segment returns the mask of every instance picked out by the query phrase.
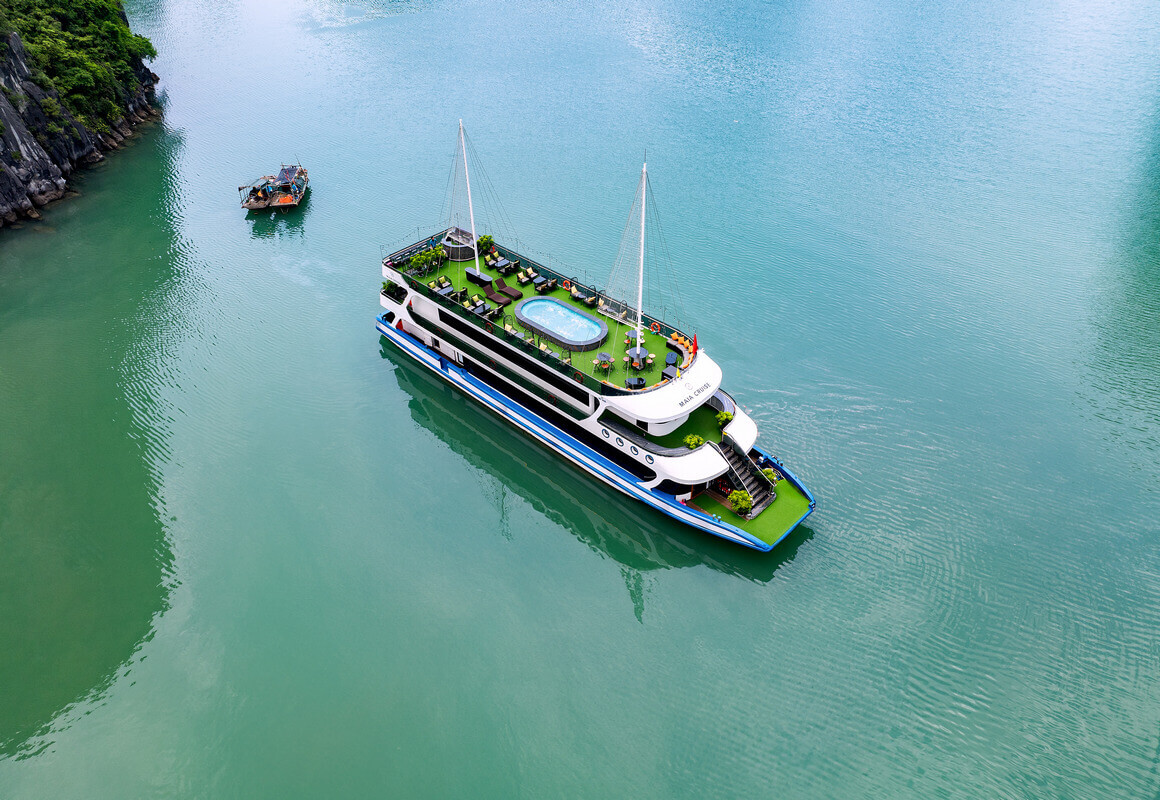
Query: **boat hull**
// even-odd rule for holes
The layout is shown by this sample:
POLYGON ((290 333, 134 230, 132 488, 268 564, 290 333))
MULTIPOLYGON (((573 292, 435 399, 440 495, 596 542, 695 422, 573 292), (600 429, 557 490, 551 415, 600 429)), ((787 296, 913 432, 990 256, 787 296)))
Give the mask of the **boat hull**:
POLYGON ((639 480, 551 423, 509 397, 492 388, 413 337, 378 317, 375 326, 381 334, 401 351, 527 434, 586 472, 632 498, 638 500, 683 524, 734 543, 760 551, 768 551, 789 534, 813 509, 812 497, 786 469, 783 473, 811 499, 811 508, 773 544, 763 541, 742 530, 700 510, 689 507, 671 495, 645 487, 639 480))

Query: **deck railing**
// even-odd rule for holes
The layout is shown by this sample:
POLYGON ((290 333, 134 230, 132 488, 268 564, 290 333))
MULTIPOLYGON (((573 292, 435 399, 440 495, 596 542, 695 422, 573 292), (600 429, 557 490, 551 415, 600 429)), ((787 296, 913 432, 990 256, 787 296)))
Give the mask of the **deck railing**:
POLYGON ((662 446, 651 441, 644 435, 635 431, 630 427, 608 419, 606 414, 599 420, 600 424, 645 450, 658 455, 677 457, 686 455, 691 452, 689 448, 685 446, 675 448, 662 446))
MULTIPOLYGON (((534 356, 542 363, 600 395, 613 396, 633 394, 657 388, 661 383, 638 390, 630 390, 599 379, 563 362, 560 358, 546 353, 522 337, 514 336, 503 329, 502 318, 498 326, 463 308, 460 304, 447 301, 447 298, 430 289, 421 279, 436 268, 418 274, 406 268, 406 262, 416 254, 432 248, 431 240, 439 244, 451 229, 449 228, 431 237, 390 254, 383 259, 383 263, 401 273, 413 289, 430 298, 440 307, 449 310, 478 327, 483 328, 489 333, 513 343, 524 351, 534 356), (493 330, 486 330, 489 323, 493 330)), ((586 290, 603 299, 605 295, 594 288, 585 286, 577 281, 501 245, 495 244, 496 251, 511 261, 519 260, 524 268, 530 267, 538 273, 560 281, 569 280, 580 290, 586 290)), ((646 314, 641 317, 644 326, 650 328, 655 324, 666 338, 680 332, 674 327, 646 314)))
MULTIPOLYGON (((635 315, 635 309, 625 302, 608 296, 601 290, 593 286, 588 286, 575 277, 558 270, 550 268, 503 245, 495 242, 494 247, 499 254, 511 261, 519 261, 524 268, 531 268, 550 279, 554 278, 559 282, 568 281, 578 289, 598 298, 597 312, 612 319, 625 322, 624 315, 635 315), (601 305, 620 311, 621 317, 614 313, 606 313, 601 309, 601 305)), ((397 270, 407 260, 418 253, 433 247, 432 240, 438 246, 453 228, 446 228, 430 237, 387 255, 384 259, 384 265, 393 265, 397 270)), ((655 324, 658 334, 670 339, 674 333, 684 335, 682 331, 654 316, 644 313, 642 317, 642 326, 650 331, 655 324)))

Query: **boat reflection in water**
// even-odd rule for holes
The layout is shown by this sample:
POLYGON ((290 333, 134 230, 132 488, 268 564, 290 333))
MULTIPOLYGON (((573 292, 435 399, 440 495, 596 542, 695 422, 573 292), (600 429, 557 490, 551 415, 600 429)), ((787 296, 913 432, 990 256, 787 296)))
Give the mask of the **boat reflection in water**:
POLYGON ((245 217, 246 221, 251 224, 251 237, 256 239, 271 238, 288 234, 300 236, 304 233, 303 223, 310 207, 310 194, 307 194, 296 207, 281 211, 275 211, 268 209, 248 212, 245 217))
POLYGON ((476 467, 494 476, 505 489, 513 491, 546 517, 565 528, 599 554, 606 555, 628 568, 624 575, 640 617, 640 573, 652 570, 703 566, 760 583, 769 582, 780 565, 793 559, 799 547, 813 535, 808 526, 801 526, 771 553, 753 553, 705 536, 625 497, 579 470, 515 430, 467 397, 398 353, 385 338, 380 340, 381 357, 393 363, 400 387, 412 397, 409 404, 412 418, 476 467))

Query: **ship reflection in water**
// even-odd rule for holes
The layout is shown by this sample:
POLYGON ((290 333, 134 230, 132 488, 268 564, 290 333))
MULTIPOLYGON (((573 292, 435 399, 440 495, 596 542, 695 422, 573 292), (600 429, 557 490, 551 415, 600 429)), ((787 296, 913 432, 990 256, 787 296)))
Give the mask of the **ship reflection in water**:
POLYGON ((752 553, 700 534, 624 496, 551 453, 437 377, 400 356, 385 338, 380 340, 381 357, 393 363, 400 387, 411 396, 409 407, 414 420, 442 440, 474 466, 486 472, 541 513, 571 533, 595 551, 624 565, 624 576, 639 619, 642 612, 642 571, 703 566, 760 583, 768 582, 781 565, 793 559, 799 547, 813 535, 809 526, 800 526, 771 553, 752 553))

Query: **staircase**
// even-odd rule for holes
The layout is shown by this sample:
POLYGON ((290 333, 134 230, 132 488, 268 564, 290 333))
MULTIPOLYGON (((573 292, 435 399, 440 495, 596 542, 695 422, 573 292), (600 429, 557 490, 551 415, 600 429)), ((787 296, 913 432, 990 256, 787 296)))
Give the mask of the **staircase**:
POLYGON ((750 458, 737 450, 728 436, 725 436, 719 450, 728 463, 734 481, 740 483, 752 498, 753 508, 749 516, 755 517, 775 500, 776 496, 771 483, 750 458))

